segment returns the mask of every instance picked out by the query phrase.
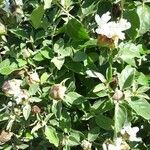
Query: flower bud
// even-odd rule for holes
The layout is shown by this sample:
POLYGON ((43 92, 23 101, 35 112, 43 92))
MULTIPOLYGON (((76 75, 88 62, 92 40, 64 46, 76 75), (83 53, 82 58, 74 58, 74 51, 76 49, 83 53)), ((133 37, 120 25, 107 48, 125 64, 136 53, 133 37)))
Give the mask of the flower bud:
POLYGON ((113 99, 118 101, 122 99, 124 94, 123 93, 121 90, 116 89, 114 95, 112 97, 113 99))
POLYGON ((41 111, 41 109, 36 105, 35 104, 32 108, 32 113, 35 114, 42 112, 41 111))
POLYGON ((57 100, 64 99, 65 94, 66 90, 66 87, 60 84, 56 84, 52 86, 50 90, 50 95, 53 99, 57 100))

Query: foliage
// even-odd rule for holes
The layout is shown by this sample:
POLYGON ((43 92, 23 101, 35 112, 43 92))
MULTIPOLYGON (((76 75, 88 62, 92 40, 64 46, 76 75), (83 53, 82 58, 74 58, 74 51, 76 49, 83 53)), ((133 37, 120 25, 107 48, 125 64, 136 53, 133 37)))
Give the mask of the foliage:
POLYGON ((51 149, 55 150, 60 149, 66 150, 81 149, 87 150, 94 149, 104 149, 104 144, 114 146, 116 140, 120 137, 125 138, 120 134, 126 123, 131 123, 139 128, 138 137, 142 138, 141 142, 135 142, 125 139, 127 145, 132 149, 146 150, 150 148, 150 130, 148 130, 150 126, 150 107, 149 82, 150 78, 149 61, 149 53, 150 45, 149 41, 150 29, 150 1, 114 0, 47 0, 0 0, 0 80, 1 89, 0 118, 0 149, 44 149, 42 150, 51 149), (102 45, 101 36, 95 32, 97 25, 95 21, 95 15, 97 14, 101 16, 108 11, 112 12, 113 3, 118 3, 122 12, 121 16, 131 23, 131 28, 125 31, 125 39, 119 41, 117 46, 111 38, 103 37, 108 42, 102 45))

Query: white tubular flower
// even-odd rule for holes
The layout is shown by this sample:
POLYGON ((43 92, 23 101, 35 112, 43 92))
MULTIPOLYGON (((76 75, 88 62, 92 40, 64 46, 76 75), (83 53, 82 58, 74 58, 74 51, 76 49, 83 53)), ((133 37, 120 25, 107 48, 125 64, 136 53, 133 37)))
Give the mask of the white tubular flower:
POLYGON ((81 144, 81 146, 83 149, 84 150, 91 150, 92 145, 93 144, 86 140, 83 140, 81 144))
POLYGON ((15 97, 18 96, 18 95, 21 91, 20 86, 22 82, 22 81, 17 79, 13 79, 11 80, 5 81, 2 87, 3 93, 4 91, 6 95, 13 96, 15 97))
MULTIPOLYGON (((103 13, 102 17, 98 17, 100 16, 96 14, 95 16, 95 20, 98 25, 98 28, 95 30, 97 34, 102 36, 107 37, 106 40, 105 42, 104 40, 105 45, 109 38, 110 40, 112 39, 115 46, 116 48, 118 44, 118 41, 119 39, 124 40, 125 38, 125 34, 122 32, 130 28, 131 26, 131 24, 125 19, 123 19, 123 18, 116 22, 114 21, 108 21, 111 19, 110 12, 108 12, 104 14, 103 13)), ((102 45, 102 42, 101 43, 102 45)))
POLYGON ((129 141, 134 141, 138 142, 141 141, 141 138, 136 137, 136 135, 139 130, 139 128, 137 127, 131 127, 131 123, 127 123, 129 124, 125 124, 121 131, 121 133, 123 137, 128 138, 129 141))

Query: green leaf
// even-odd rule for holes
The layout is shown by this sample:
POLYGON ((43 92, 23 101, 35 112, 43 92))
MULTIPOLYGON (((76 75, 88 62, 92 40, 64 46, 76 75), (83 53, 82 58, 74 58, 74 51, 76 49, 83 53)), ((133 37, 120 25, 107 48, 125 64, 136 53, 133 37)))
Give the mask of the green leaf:
POLYGON ((22 59, 17 59, 18 65, 20 67, 25 66, 27 63, 28 62, 22 59))
POLYGON ((29 88, 29 91, 30 95, 35 95, 39 88, 39 85, 37 84, 31 84, 29 88))
POLYGON ((129 23, 130 21, 131 25, 131 28, 126 31, 127 35, 128 36, 132 39, 135 39, 136 38, 138 33, 138 29, 140 28, 140 22, 139 17, 135 9, 131 9, 133 10, 128 10, 124 11, 124 15, 123 13, 125 19, 126 17, 129 23))
POLYGON ((36 54, 35 55, 33 58, 33 60, 38 61, 43 61, 44 59, 43 55, 39 52, 36 54))
POLYGON ((82 48, 80 49, 85 48, 97 47, 97 39, 91 39, 89 40, 83 44, 78 47, 82 48))
POLYGON ((99 97, 104 97, 108 95, 108 89, 103 83, 99 83, 101 84, 96 85, 93 90, 93 94, 94 93, 99 97))
POLYGON ((43 100, 37 97, 30 97, 29 100, 31 103, 36 102, 41 102, 43 100))
POLYGON ((118 54, 119 60, 120 58, 128 64, 134 66, 136 66, 135 59, 135 58, 139 58, 141 57, 140 55, 140 51, 141 49, 139 45, 137 46, 134 44, 130 42, 126 43, 124 43, 122 42, 119 46, 119 50, 118 54))
POLYGON ((43 47, 40 51, 40 52, 43 56, 44 57, 48 59, 51 59, 53 57, 53 53, 52 49, 47 46, 43 47))
POLYGON ((44 72, 41 77, 40 80, 41 80, 41 84, 45 83, 49 77, 50 75, 46 72, 44 72))
POLYGON ((55 42, 54 47, 54 52, 58 54, 58 56, 64 56, 62 57, 70 56, 73 50, 72 49, 70 46, 66 47, 64 47, 65 43, 64 44, 64 39, 61 38, 55 42))
POLYGON ((26 121, 28 119, 31 112, 31 108, 30 104, 26 104, 23 108, 23 115, 26 121))
POLYGON ((87 16, 91 14, 94 14, 96 10, 96 5, 97 7, 96 3, 92 2, 94 1, 89 0, 85 0, 84 2, 83 0, 83 4, 81 8, 82 12, 84 16, 87 16))
POLYGON ((141 4, 141 5, 137 7, 137 12, 139 16, 140 20, 140 24, 139 35, 140 36, 147 32, 150 28, 150 7, 149 6, 145 4, 141 4))
POLYGON ((101 83, 97 85, 96 85, 93 90, 94 93, 101 92, 99 91, 105 90, 108 88, 104 85, 106 84, 101 83))
POLYGON ((109 65, 109 66, 106 71, 106 77, 109 83, 112 79, 112 65, 109 65))
POLYGON ((125 107, 121 105, 118 103, 116 103, 115 106, 115 114, 114 118, 115 126, 114 124, 115 130, 117 133, 120 132, 120 131, 122 128, 127 118, 127 113, 125 107))
POLYGON ((17 69, 17 64, 15 63, 9 64, 11 63, 9 59, 6 59, 0 63, 0 74, 4 75, 8 75, 17 69))
POLYGON ((96 128, 92 128, 88 133, 88 141, 92 141, 91 142, 96 140, 97 138, 100 133, 100 128, 98 127, 94 127, 96 128))
POLYGON ((73 19, 69 20, 69 21, 66 26, 66 31, 71 38, 75 40, 80 41, 89 39, 89 35, 88 34, 81 23, 77 20, 76 19, 73 19))
POLYGON ((65 61, 65 58, 63 57, 55 57, 51 60, 52 64, 53 62, 54 64, 59 71, 62 67, 65 61))
POLYGON ((135 69, 128 65, 129 66, 126 66, 119 76, 118 81, 119 79, 119 83, 120 89, 124 89, 130 87, 132 84, 134 79, 135 69))
POLYGON ((102 128, 106 130, 112 130, 113 122, 113 120, 108 117, 105 116, 101 114, 100 114, 96 116, 95 119, 97 125, 102 128))
POLYGON ((93 70, 87 70, 86 73, 89 77, 98 78, 101 82, 105 83, 106 81, 106 80, 103 74, 100 73, 93 70))
POLYGON ((40 6, 39 6, 35 9, 33 10, 31 14, 30 19, 34 28, 36 29, 40 27, 41 25, 41 21, 44 14, 44 6, 42 5, 40 6))
POLYGON ((26 34, 25 30, 21 29, 17 28, 19 29, 10 29, 9 31, 18 37, 24 39, 28 39, 29 37, 27 33, 26 34))
POLYGON ((80 144, 80 139, 81 133, 77 131, 73 130, 70 134, 70 135, 67 141, 66 140, 67 145, 71 146, 75 146, 80 144))
POLYGON ((106 112, 112 109, 113 107, 112 103, 110 102, 112 101, 104 100, 102 101, 101 99, 97 101, 92 105, 91 110, 93 112, 95 113, 93 114, 98 114, 106 112))
POLYGON ((75 137, 71 136, 69 136, 69 138, 67 142, 68 145, 72 147, 72 146, 76 146, 80 144, 80 140, 79 142, 75 137))
POLYGON ((75 92, 70 92, 65 96, 65 100, 63 100, 67 103, 71 104, 72 106, 72 104, 77 105, 78 105, 84 102, 85 100, 85 98, 81 95, 75 92))
POLYGON ((128 103, 130 106, 137 114, 138 115, 148 120, 150 119, 150 104, 144 99, 140 99, 132 98, 132 100, 129 100, 128 103))
POLYGON ((67 62, 65 65, 66 67, 76 73, 78 73, 84 75, 86 70, 86 69, 82 63, 74 62, 67 62))
POLYGON ((70 132, 71 128, 71 120, 70 113, 64 110, 63 109, 60 122, 60 126, 63 131, 67 133, 68 132, 70 132))
POLYGON ((47 9, 51 7, 52 0, 44 0, 44 9, 47 9))
POLYGON ((53 144, 57 147, 58 147, 59 143, 59 139, 56 133, 56 131, 53 127, 47 126, 45 126, 45 133, 46 137, 49 141, 49 142, 53 144))
POLYGON ((61 0, 61 4, 67 11, 73 2, 72 1, 72 0, 61 0))
POLYGON ((73 61, 78 62, 84 61, 87 57, 86 53, 79 51, 77 52, 76 52, 73 58, 73 61))

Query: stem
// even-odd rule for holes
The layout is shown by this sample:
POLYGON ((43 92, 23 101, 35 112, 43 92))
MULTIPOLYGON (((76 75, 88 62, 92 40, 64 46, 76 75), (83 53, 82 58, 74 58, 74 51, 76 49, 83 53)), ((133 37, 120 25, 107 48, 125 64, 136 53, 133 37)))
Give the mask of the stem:
POLYGON ((115 104, 114 120, 114 141, 117 137, 117 121, 116 123, 117 119, 116 118, 117 116, 119 104, 117 101, 115 104))

